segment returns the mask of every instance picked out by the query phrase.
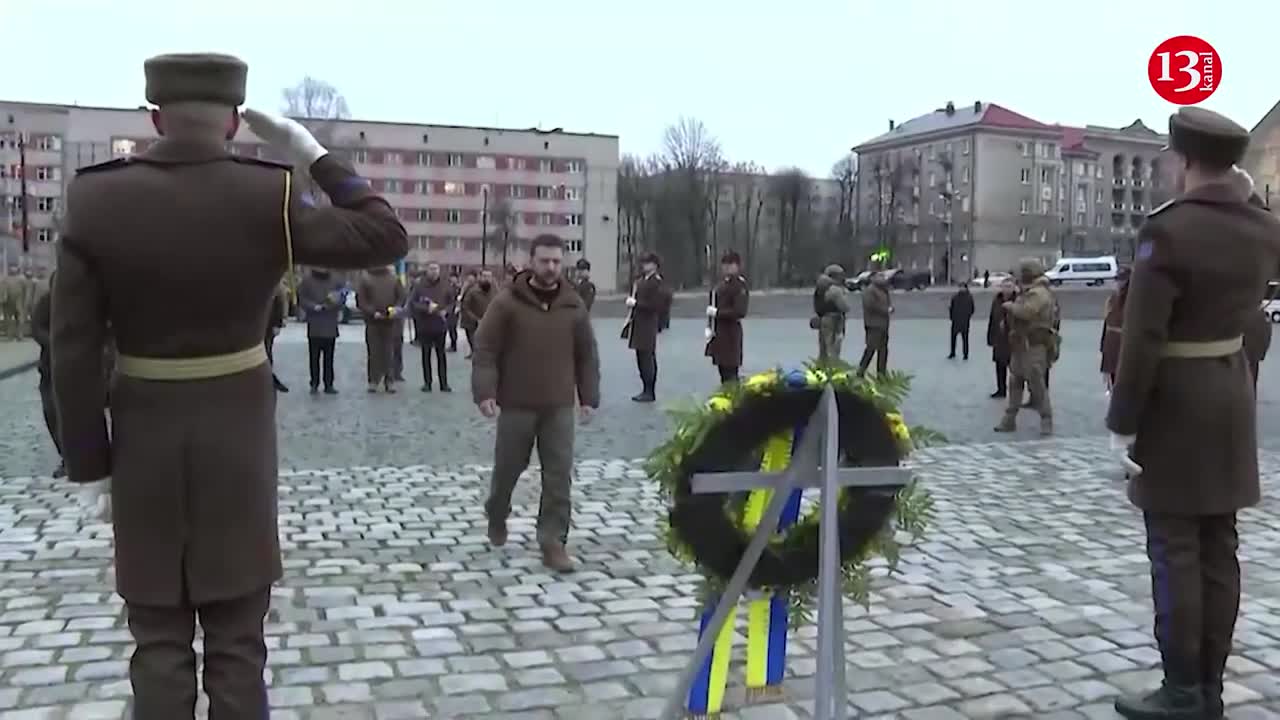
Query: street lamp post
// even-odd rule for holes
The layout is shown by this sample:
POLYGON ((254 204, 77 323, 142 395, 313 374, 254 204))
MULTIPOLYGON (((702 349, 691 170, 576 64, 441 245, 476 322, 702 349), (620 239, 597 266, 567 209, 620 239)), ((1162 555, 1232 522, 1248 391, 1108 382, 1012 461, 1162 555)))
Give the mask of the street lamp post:
POLYGON ((485 185, 482 189, 482 214, 481 267, 487 267, 487 209, 489 189, 485 185))

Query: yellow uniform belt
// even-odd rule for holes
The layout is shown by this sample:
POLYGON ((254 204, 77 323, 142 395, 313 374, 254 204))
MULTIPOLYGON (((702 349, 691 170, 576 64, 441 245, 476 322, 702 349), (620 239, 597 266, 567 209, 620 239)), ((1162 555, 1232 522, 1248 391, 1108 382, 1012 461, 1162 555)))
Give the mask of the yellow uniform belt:
POLYGON ((221 377, 236 374, 259 366, 267 362, 267 356, 263 344, 258 344, 245 350, 226 354, 192 358, 149 358, 122 354, 117 357, 116 371, 125 377, 153 381, 194 381, 221 377))
POLYGON ((1171 341, 1166 343, 1162 349, 1161 357, 1184 359, 1211 358, 1230 356, 1240 351, 1243 346, 1243 336, 1238 336, 1228 339, 1212 341, 1171 341))
POLYGON ((1105 332, 1116 333, 1122 333, 1124 329, 1120 326, 1116 326, 1106 325, 1105 328, 1105 332))

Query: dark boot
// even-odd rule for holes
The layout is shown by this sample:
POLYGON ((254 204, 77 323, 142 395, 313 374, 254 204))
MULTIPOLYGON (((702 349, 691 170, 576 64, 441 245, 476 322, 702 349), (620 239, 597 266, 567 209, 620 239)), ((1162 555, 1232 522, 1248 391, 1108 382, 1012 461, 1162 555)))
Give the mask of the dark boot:
POLYGON ((1172 685, 1166 681, 1158 689, 1151 693, 1120 698, 1115 703, 1115 711, 1129 720, 1202 720, 1206 715, 1205 701, 1201 686, 1197 685, 1183 686, 1172 685))
POLYGON ((65 478, 66 474, 65 463, 61 461, 52 473, 52 478, 57 479, 65 478))
POLYGON ((324 389, 323 393, 330 395, 334 395, 338 394, 338 390, 333 386, 329 386, 324 389))
POLYGON ((289 393, 289 388, 285 385, 284 385, 280 379, 273 374, 273 384, 274 388, 277 392, 284 393, 289 393))
POLYGON ((1203 717, 1207 720, 1222 720, 1225 716, 1225 709, 1224 702, 1222 698, 1223 688, 1221 680, 1214 683, 1206 683, 1203 685, 1205 704, 1205 709, 1203 717))
POLYGON ((1008 397, 1006 391, 1001 390, 997 390, 991 394, 989 398, 997 399, 1004 398, 1008 397))
POLYGON ((994 431, 1000 433, 1009 433, 1016 432, 1016 422, 1015 418, 1011 417, 1006 413, 999 424, 994 427, 994 431))
POLYGON ((571 573, 574 569, 574 562, 567 552, 563 543, 554 542, 541 545, 542 557, 542 562, 544 566, 558 573, 571 573))
POLYGON ((508 532, 505 520, 500 520, 488 519, 487 537, 490 543, 493 547, 500 547, 506 544, 508 537, 508 532))
POLYGON ((632 401, 640 403, 650 403, 655 402, 656 398, 652 392, 646 390, 632 397, 632 401))

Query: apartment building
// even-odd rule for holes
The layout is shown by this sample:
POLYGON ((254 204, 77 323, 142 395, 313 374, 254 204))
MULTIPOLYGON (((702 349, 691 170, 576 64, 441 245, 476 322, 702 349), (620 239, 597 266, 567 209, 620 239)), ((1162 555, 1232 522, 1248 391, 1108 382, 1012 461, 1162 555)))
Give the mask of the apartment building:
POLYGON ((998 105, 979 101, 960 108, 953 103, 900 124, 890 120, 888 131, 853 148, 859 157, 856 216, 858 244, 863 257, 878 248, 889 248, 895 264, 912 269, 930 269, 939 281, 964 279, 984 272, 1010 270, 1023 257, 1038 257, 1048 265, 1063 255, 1115 254, 1131 258, 1137 229, 1167 184, 1162 182, 1158 154, 1166 139, 1137 121, 1121 129, 1093 125, 1077 128, 1046 124, 998 105))
MULTIPOLYGON (((566 240, 570 263, 583 256, 598 267, 616 267, 616 183, 619 152, 617 136, 531 129, 523 130, 347 120, 324 121, 316 130, 331 150, 343 153, 393 206, 411 237, 410 268, 432 261, 460 268, 507 261, 520 266, 526 261, 529 241, 538 234, 551 233, 566 240)), ((19 191, 17 135, 25 137, 29 228, 32 265, 49 266, 52 243, 56 240, 65 186, 79 167, 144 151, 156 138, 145 110, 0 102, 0 194, 4 207, 14 208, 19 191)), ((270 151, 245 127, 228 147, 236 154, 267 158, 270 151)), ((22 217, 15 211, 0 234, 9 234, 5 251, 12 254, 22 217)), ((615 277, 603 272, 595 280, 603 292, 615 290, 615 277)))

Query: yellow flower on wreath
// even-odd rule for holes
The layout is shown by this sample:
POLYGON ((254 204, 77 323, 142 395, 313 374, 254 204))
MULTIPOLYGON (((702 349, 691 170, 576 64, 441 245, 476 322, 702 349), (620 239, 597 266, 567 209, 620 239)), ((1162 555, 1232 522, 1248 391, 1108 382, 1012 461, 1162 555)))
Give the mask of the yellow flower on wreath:
POLYGON ((910 430, 901 414, 895 412, 886 414, 886 418, 889 424, 892 433, 900 442, 909 443, 911 442, 910 430))
POLYGON ((707 402, 707 407, 710 411, 725 413, 729 412, 732 408, 732 402, 730 398, 722 395, 713 395, 707 402))
POLYGON ((743 383, 744 389, 751 392, 761 392, 776 386, 779 380, 777 372, 773 371, 768 371, 756 374, 746 379, 743 383))

